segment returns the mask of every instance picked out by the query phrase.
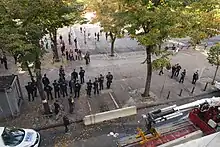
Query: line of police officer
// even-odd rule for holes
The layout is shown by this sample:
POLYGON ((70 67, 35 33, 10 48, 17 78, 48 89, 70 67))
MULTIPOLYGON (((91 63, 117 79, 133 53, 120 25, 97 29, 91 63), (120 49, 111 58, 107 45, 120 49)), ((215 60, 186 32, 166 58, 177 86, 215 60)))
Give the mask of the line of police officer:
MULTIPOLYGON (((53 88, 50 85, 50 81, 46 74, 45 73, 42 79, 42 82, 44 86, 44 91, 46 92, 47 98, 49 101, 50 99, 53 100, 54 98, 52 92, 53 89, 55 98, 60 98, 61 94, 64 97, 68 96, 68 87, 69 85, 70 94, 72 95, 74 91, 74 96, 75 98, 80 96, 81 84, 85 83, 85 71, 81 66, 78 74, 75 70, 75 68, 71 74, 71 79, 67 84, 67 81, 65 79, 65 72, 63 68, 63 66, 61 66, 59 70, 59 80, 54 80, 53 84, 52 82, 53 88), (79 82, 78 78, 79 80, 80 78, 80 84, 79 82)), ((92 81, 90 80, 86 83, 87 85, 86 91, 88 96, 91 97, 92 87, 94 91, 94 95, 99 94, 99 91, 104 89, 103 82, 104 84, 104 77, 101 73, 100 75, 97 79, 96 77, 95 80, 92 84, 92 81)), ((32 96, 32 101, 34 101, 34 97, 38 96, 37 95, 37 91, 36 82, 35 83, 31 82, 30 81, 26 87, 28 94, 28 98, 30 102, 32 96)), ((110 87, 113 79, 113 75, 109 72, 108 73, 106 76, 107 82, 106 81, 107 89, 111 88, 110 87)))

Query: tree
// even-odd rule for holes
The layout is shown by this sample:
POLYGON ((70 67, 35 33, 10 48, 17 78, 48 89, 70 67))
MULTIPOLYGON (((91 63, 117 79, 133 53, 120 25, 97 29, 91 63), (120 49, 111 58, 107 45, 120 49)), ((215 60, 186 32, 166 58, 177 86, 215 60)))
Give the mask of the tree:
POLYGON ((217 73, 220 65, 220 43, 216 44, 216 45, 211 47, 208 53, 208 57, 207 58, 210 64, 215 65, 216 67, 215 73, 213 79, 212 84, 214 84, 217 73))
POLYGON ((133 37, 137 39, 139 43, 145 46, 146 54, 146 60, 142 63, 147 63, 147 76, 146 80, 144 93, 142 95, 144 98, 149 96, 153 69, 158 69, 162 67, 165 67, 169 65, 169 61, 168 54, 165 50, 161 50, 159 46, 167 39, 172 36, 176 35, 173 30, 178 27, 177 22, 178 7, 182 7, 182 4, 179 4, 179 1, 166 1, 154 0, 152 1, 148 0, 144 0, 146 1, 140 0, 130 1, 124 0, 122 6, 123 4, 123 10, 121 14, 123 19, 126 23, 126 28, 131 35, 133 37), (156 55, 157 59, 152 62, 152 55, 156 55))
POLYGON ((58 28, 61 28, 65 26, 69 26, 70 24, 74 24, 83 22, 85 20, 81 18, 81 14, 83 10, 83 5, 75 0, 70 1, 56 0, 41 0, 43 1, 28 0, 32 3, 25 8, 26 10, 27 20, 25 21, 29 22, 33 21, 36 25, 37 24, 44 26, 45 31, 50 35, 50 38, 53 43, 54 47, 53 49, 55 61, 59 61, 59 58, 57 48, 57 32, 58 28), (30 12, 31 9, 31 14, 30 12))
POLYGON ((91 8, 95 13, 96 11, 96 16, 93 21, 93 23, 100 23, 101 26, 105 32, 109 33, 109 35, 111 39, 111 52, 110 56, 114 56, 114 45, 116 38, 120 38, 124 36, 124 23, 122 19, 119 19, 120 15, 117 16, 117 12, 120 11, 121 7, 122 7, 119 2, 118 0, 91 0, 93 1, 89 1, 89 8, 91 8))
POLYGON ((4 9, 3 13, 6 14, 3 20, 9 20, 7 21, 2 21, 3 25, 1 25, 0 33, 3 34, 7 34, 3 43, 4 45, 4 51, 7 52, 12 53, 14 56, 14 53, 19 52, 20 55, 18 60, 22 63, 22 65, 26 67, 27 68, 33 82, 33 77, 32 73, 28 65, 28 62, 34 62, 37 82, 37 87, 42 100, 45 112, 45 114, 47 114, 51 113, 50 110, 48 103, 46 100, 45 94, 42 86, 41 75, 41 68, 40 59, 41 49, 39 43, 39 41, 45 34, 44 30, 41 25, 30 22, 27 21, 27 15, 21 15, 26 13, 23 8, 23 6, 25 7, 23 1, 19 1, 13 0, 13 3, 5 3, 5 1, 2 1, 1 5, 4 9), (18 15, 14 15, 14 11, 16 11, 18 15))

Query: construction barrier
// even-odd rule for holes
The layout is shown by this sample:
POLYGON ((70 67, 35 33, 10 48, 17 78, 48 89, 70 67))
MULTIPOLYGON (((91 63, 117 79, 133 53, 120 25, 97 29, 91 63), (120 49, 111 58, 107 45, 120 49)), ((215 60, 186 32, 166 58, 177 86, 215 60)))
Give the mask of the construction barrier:
POLYGON ((89 115, 85 116, 83 120, 85 125, 89 125, 99 123, 105 121, 114 119, 118 118, 125 117, 137 114, 137 110, 136 106, 132 106, 130 107, 129 107, 113 110, 100 113, 89 115))

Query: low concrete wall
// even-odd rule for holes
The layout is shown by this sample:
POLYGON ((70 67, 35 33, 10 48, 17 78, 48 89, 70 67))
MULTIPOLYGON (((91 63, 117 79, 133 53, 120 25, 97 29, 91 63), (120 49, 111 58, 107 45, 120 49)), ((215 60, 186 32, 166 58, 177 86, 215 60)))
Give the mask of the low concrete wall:
POLYGON ((115 119, 117 118, 129 116, 137 114, 137 110, 136 106, 130 106, 132 107, 128 107, 114 110, 108 111, 101 113, 94 114, 85 116, 83 120, 85 125, 89 125, 98 123, 109 120, 115 119))

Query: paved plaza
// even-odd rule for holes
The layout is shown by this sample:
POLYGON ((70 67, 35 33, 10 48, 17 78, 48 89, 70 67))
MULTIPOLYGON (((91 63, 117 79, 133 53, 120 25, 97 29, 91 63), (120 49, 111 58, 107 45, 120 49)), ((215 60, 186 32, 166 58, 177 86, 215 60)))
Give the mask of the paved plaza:
MULTIPOLYGON (((110 40, 106 41, 104 32, 100 37, 100 41, 96 41, 94 38, 94 33, 100 31, 99 27, 95 25, 85 25, 86 31, 91 33, 92 36, 89 40, 86 36, 86 45, 84 42, 84 35, 80 31, 79 26, 75 26, 71 28, 73 36, 72 38, 77 37, 78 43, 78 47, 84 53, 87 51, 91 52, 91 62, 89 65, 85 65, 85 61, 66 61, 65 58, 59 63, 52 64, 52 54, 50 49, 42 59, 42 74, 46 73, 51 81, 58 79, 58 74, 59 66, 63 65, 67 76, 67 80, 70 80, 70 76, 74 68, 78 71, 81 66, 85 69, 85 81, 92 80, 100 74, 106 75, 109 71, 114 75, 112 86, 109 90, 105 89, 97 96, 92 95, 90 99, 86 95, 86 84, 82 85, 80 98, 76 99, 74 113, 70 115, 68 115, 71 120, 78 120, 87 115, 116 109, 134 105, 138 105, 142 103, 163 102, 171 100, 179 101, 186 98, 211 92, 217 90, 209 84, 206 91, 203 90, 207 82, 211 82, 216 68, 208 63, 205 54, 191 49, 183 49, 175 55, 171 57, 171 63, 174 64, 179 63, 182 67, 182 69, 187 69, 185 81, 182 85, 178 82, 178 78, 170 79, 171 72, 166 70, 163 76, 159 76, 158 71, 154 71, 153 74, 151 88, 151 94, 152 98, 148 99, 140 97, 144 88, 146 75, 146 64, 140 64, 145 58, 145 52, 143 47, 139 45, 136 41, 126 36, 122 39, 117 39, 115 45, 116 52, 116 57, 109 57, 110 45, 110 40), (191 84, 193 73, 197 70, 199 70, 199 79, 195 86, 191 84), (182 88, 182 95, 178 96, 182 88), (191 92, 194 86, 195 88, 193 93, 191 92), (169 92, 171 94, 167 97, 169 92)), ((111 131, 120 131, 120 134, 134 132, 137 126, 137 120, 140 119, 141 114, 149 111, 149 109, 144 109, 139 111, 137 116, 129 118, 117 120, 89 127, 85 127, 81 124, 76 125, 76 124, 71 125, 71 134, 63 134, 63 128, 55 128, 50 130, 42 131, 42 146, 53 146, 56 140, 62 141, 63 140, 67 141, 67 145, 75 141, 73 140, 89 139, 90 147, 99 147, 97 142, 101 140, 108 142, 113 140, 106 139, 107 133, 111 131), (92 141, 94 145, 91 144, 92 141)), ((10 122, 11 125, 18 125, 22 127, 26 127, 34 128, 61 122, 61 119, 57 120, 55 118, 49 119, 41 116, 42 107, 39 98, 34 102, 28 103, 25 89, 23 88, 25 97, 25 101, 21 116, 10 122), (18 123, 25 119, 25 123, 18 123)), ((7 74, 11 72, 19 74, 20 80, 23 87, 30 80, 27 76, 27 72, 19 73, 15 66, 13 64, 13 60, 9 58, 9 68, 11 67, 10 71, 5 71, 1 68, 1 73, 7 74)), ((58 34, 63 36, 64 39, 67 45, 67 38, 70 28, 64 28, 59 30, 58 34)), ((60 98, 59 100, 68 114, 68 104, 66 98, 60 98)), ((83 146, 83 142, 79 141, 74 145, 78 147, 83 146)), ((75 49, 74 45, 68 45, 67 48, 75 49)), ((10 121, 1 123, 0 124, 9 124, 10 121)), ((216 80, 220 80, 220 76, 217 76, 216 80)), ((86 142, 84 142, 84 146, 88 146, 86 142)), ((48 101, 52 106, 53 102, 48 101)))

